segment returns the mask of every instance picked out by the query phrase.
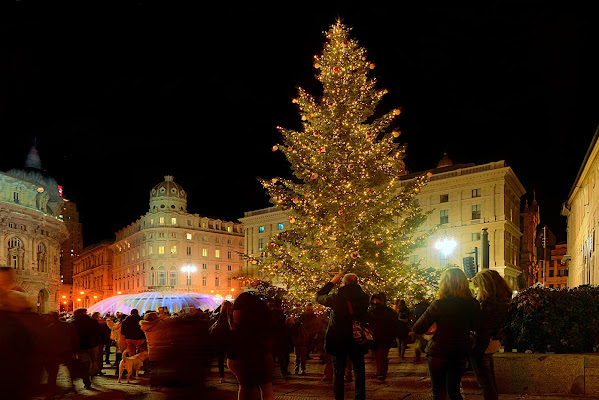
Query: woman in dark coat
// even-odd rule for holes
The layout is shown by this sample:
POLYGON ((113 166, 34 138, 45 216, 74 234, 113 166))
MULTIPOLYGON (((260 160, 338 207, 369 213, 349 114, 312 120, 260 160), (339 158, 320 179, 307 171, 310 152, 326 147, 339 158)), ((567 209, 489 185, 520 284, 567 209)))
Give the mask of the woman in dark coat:
POLYGON ((506 321, 508 307, 512 295, 511 290, 503 278, 494 270, 485 270, 478 273, 472 280, 473 284, 478 291, 477 296, 481 309, 481 316, 478 327, 473 336, 473 347, 470 361, 478 382, 483 392, 484 400, 497 400, 498 396, 492 356, 500 347, 500 332, 506 321))
POLYGON ((435 329, 434 335, 425 349, 427 356, 434 400, 456 399, 462 399, 460 392, 460 383, 471 348, 470 332, 475 326, 480 314, 480 307, 470 291, 468 279, 462 270, 454 267, 446 270, 441 274, 438 296, 414 325, 413 330, 414 334, 421 334, 430 333, 435 329))
POLYGON ((218 317, 210 329, 210 333, 211 339, 215 346, 215 352, 217 359, 220 380, 221 384, 225 382, 224 375, 224 369, 226 352, 230 339, 230 329, 229 320, 232 310, 233 303, 225 300, 221 305, 218 317))
POLYGON ((260 398, 260 393, 263 400, 273 400, 272 375, 274 364, 272 354, 272 338, 273 322, 270 309, 263 300, 249 292, 245 292, 240 294, 234 302, 230 320, 231 332, 231 340, 229 350, 227 354, 229 368, 235 375, 239 383, 238 400, 246 400, 260 398))

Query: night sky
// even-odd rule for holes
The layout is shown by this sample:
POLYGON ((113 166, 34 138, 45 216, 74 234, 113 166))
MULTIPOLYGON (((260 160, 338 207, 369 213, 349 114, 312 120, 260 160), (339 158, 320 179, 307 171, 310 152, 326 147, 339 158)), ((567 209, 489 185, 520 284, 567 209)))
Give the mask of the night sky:
POLYGON ((311 57, 321 51, 325 32, 338 18, 353 29, 352 34, 367 51, 380 87, 390 90, 377 110, 403 107, 399 122, 404 143, 408 143, 406 163, 410 172, 433 169, 446 151, 454 163, 484 163, 506 159, 528 192, 522 199, 531 199, 534 190, 541 209, 541 220, 555 232, 559 240, 565 240, 565 218, 559 215, 599 123, 596 25, 589 10, 542 6, 542 2, 508 2, 476 8, 439 7, 398 4, 386 7, 317 7, 303 3, 292 8, 253 5, 193 6, 175 2, 86 2, 86 9, 69 2, 49 2, 45 6, 22 0, 0 14, 0 171, 22 166, 35 137, 44 169, 64 187, 65 196, 78 204, 85 245, 114 237, 114 232, 139 218, 148 210, 149 190, 169 174, 188 191, 188 212, 235 221, 246 211, 271 206, 256 177, 288 176, 291 170, 283 156, 270 150, 280 139, 276 126, 300 128, 296 106, 290 102, 300 85, 318 97, 320 93, 311 57))

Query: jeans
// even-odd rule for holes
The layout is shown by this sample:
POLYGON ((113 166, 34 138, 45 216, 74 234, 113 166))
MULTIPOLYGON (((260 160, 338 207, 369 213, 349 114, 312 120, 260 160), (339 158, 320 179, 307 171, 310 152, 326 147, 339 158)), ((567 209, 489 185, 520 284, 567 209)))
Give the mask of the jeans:
POLYGON ((433 400, 445 400, 449 397, 450 400, 462 400, 460 389, 461 378, 466 366, 466 359, 459 358, 455 359, 444 359, 428 356, 428 363, 431 380, 433 396, 433 400))
POLYGON ((373 351, 375 357, 376 365, 376 375, 381 376, 386 379, 388 370, 388 356, 390 347, 385 345, 379 345, 377 349, 373 351))
POLYGON ((348 355, 354 371, 355 385, 355 400, 365 400, 365 366, 364 355, 361 351, 356 349, 357 350, 350 350, 345 354, 332 355, 333 369, 333 388, 335 400, 344 400, 344 377, 348 355))
POLYGON ((494 371, 493 354, 489 353, 490 354, 484 354, 478 357, 471 357, 470 361, 480 387, 483 393, 484 400, 498 400, 498 394, 494 371))
POLYGON ((295 369, 294 367, 295 372, 305 372, 306 366, 306 361, 308 348, 305 346, 295 346, 295 369))

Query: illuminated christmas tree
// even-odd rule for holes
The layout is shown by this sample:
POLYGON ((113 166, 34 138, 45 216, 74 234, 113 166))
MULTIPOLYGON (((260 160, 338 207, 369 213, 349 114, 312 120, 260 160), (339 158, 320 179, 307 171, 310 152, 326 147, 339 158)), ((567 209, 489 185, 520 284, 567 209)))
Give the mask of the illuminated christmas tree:
POLYGON ((317 99, 300 88, 298 97, 292 101, 299 106, 303 129, 299 131, 279 127, 283 141, 271 150, 283 152, 292 167, 294 178, 261 180, 274 205, 287 212, 290 220, 285 229, 267 244, 260 258, 252 260, 268 278, 276 277, 286 285, 290 294, 298 301, 312 299, 316 290, 340 270, 357 273, 366 292, 385 292, 391 297, 409 298, 417 291, 423 291, 436 281, 430 272, 404 264, 416 247, 422 245, 426 235, 416 234, 416 229, 427 217, 418 207, 415 197, 430 175, 419 176, 409 185, 402 185, 401 176, 405 174, 405 147, 399 144, 400 131, 392 128, 392 123, 400 113, 400 109, 394 109, 379 117, 374 117, 376 106, 388 90, 376 89, 376 79, 367 76, 376 65, 367 60, 366 52, 350 35, 350 29, 338 21, 326 34, 327 39, 322 54, 314 57, 315 76, 323 85, 323 96, 317 99))

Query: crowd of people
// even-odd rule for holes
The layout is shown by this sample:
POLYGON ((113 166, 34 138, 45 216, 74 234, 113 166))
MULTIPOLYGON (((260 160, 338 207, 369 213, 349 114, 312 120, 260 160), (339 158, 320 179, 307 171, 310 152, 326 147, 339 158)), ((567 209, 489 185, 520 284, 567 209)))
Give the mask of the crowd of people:
MULTIPOLYGON (((372 352, 377 372, 370 378, 377 382, 385 381, 389 372, 389 352, 394 346, 403 360, 407 346, 414 346, 414 362, 420 362, 422 354, 426 355, 431 379, 433 399, 460 399, 460 381, 468 363, 473 369, 486 400, 498 399, 491 355, 499 349, 500 330, 505 320, 511 291, 501 276, 493 270, 480 271, 472 280, 476 293, 470 289, 469 282, 461 268, 450 268, 443 272, 435 299, 418 298, 411 310, 401 298, 390 305, 384 293, 367 294, 361 287, 355 274, 338 273, 315 294, 314 301, 306 303, 300 313, 285 313, 280 300, 267 301, 251 291, 242 293, 233 302, 225 301, 215 310, 195 310, 171 315, 168 309, 144 310, 131 309, 128 314, 89 314, 85 308, 78 308, 71 314, 52 313, 39 317, 28 309, 23 297, 10 289, 10 269, 0 268, 0 314, 7 323, 0 333, 1 353, 19 360, 30 357, 40 362, 27 364, 26 373, 4 374, 0 379, 14 379, 8 387, 16 387, 14 383, 41 376, 42 367, 47 373, 46 398, 55 398, 57 372, 61 364, 68 368, 73 391, 77 380, 82 379, 84 389, 93 390, 93 377, 103 374, 110 362, 111 350, 115 349, 115 376, 124 372, 118 368, 121 361, 138 355, 143 362, 142 369, 149 378, 150 390, 172 387, 189 387, 189 396, 197 398, 204 388, 204 381, 213 359, 217 362, 220 381, 225 382, 225 367, 229 369, 238 382, 238 399, 273 399, 273 370, 278 369, 283 377, 306 374, 306 359, 317 358, 323 367, 322 382, 331 382, 335 399, 344 399, 344 382, 354 381, 354 399, 366 399, 365 354, 372 352), (374 339, 369 347, 359 344, 354 337, 356 322, 369 325, 374 339), (315 312, 315 302, 325 307, 325 312, 315 312), (294 354, 294 365, 290 365, 290 354, 294 354), (18 355, 13 344, 19 347, 18 355)), ((29 398, 30 390, 21 390, 11 398, 29 398)))

